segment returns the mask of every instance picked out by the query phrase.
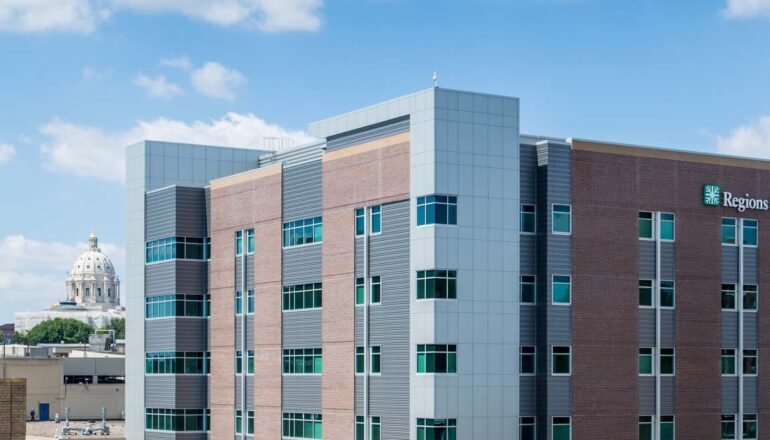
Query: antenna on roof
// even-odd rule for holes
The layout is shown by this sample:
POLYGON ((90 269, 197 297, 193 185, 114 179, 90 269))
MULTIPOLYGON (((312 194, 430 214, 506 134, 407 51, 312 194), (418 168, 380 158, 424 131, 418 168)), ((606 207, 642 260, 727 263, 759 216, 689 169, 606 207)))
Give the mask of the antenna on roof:
POLYGON ((434 88, 435 87, 438 87, 438 77, 436 72, 434 71, 432 79, 434 88))

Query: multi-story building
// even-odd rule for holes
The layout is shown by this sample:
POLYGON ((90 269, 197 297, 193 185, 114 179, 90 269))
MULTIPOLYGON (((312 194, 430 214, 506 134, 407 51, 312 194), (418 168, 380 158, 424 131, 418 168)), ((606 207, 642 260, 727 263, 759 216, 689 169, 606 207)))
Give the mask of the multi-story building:
POLYGON ((234 439, 426 440, 430 439, 655 440, 756 439, 770 417, 770 296, 760 294, 770 278, 765 268, 770 246, 770 162, 591 141, 520 135, 518 99, 434 88, 312 124, 309 131, 320 141, 281 153, 146 141, 128 148, 127 427, 131 439, 234 439))

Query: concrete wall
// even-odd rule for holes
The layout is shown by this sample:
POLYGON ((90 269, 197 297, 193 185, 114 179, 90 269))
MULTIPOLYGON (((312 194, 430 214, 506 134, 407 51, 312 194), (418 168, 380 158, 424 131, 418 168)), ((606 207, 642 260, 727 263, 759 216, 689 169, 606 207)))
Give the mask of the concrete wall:
POLYGON ((26 379, 22 378, 0 378, 0 439, 5 440, 24 440, 26 435, 26 415, 24 411, 24 402, 26 398, 26 379))

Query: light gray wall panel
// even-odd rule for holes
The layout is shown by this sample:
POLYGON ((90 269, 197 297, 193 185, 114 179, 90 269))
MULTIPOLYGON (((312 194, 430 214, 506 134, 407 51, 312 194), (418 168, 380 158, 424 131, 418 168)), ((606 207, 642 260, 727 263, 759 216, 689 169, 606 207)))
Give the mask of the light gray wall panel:
POLYGON ((721 392, 722 412, 725 414, 736 414, 738 411, 738 377, 722 377, 721 379, 721 392))
POLYGON ((322 215, 322 163, 319 159, 311 162, 290 166, 285 166, 283 170, 283 222, 322 215))
POLYGON ((757 348, 758 339, 757 338, 757 312, 744 312, 744 344, 745 348, 749 349, 753 348, 757 348))
POLYGON ((642 279, 655 280, 655 242, 650 240, 639 240, 639 278, 642 279))
POLYGON ((533 376, 520 376, 520 414, 523 416, 535 416, 537 411, 536 378, 533 376))
POLYGON ((144 352, 171 351, 176 351, 176 318, 162 318, 158 319, 150 319, 145 321, 145 348, 144 352))
POLYGON ((207 408, 207 377, 203 375, 178 375, 176 378, 176 383, 175 387, 176 399, 175 408, 207 408))
POLYGON ((147 408, 174 408, 176 400, 176 380, 174 375, 145 375, 145 403, 147 408))
POLYGON ((312 283, 317 283, 322 281, 322 246, 318 245, 295 248, 284 249, 282 257, 283 265, 283 286, 312 283))
POLYGON ((666 376, 661 378, 661 415, 676 414, 675 403, 675 377, 666 376))
POLYGON ((409 116, 403 116, 358 129, 338 134, 327 138, 327 150, 330 151, 372 141, 378 139, 409 131, 410 127, 410 123, 409 116))
POLYGON ((321 331, 322 333, 322 310, 301 310, 284 312, 282 321, 283 331, 283 349, 289 349, 312 348, 320 348, 322 344, 321 331))
POLYGON ((283 412, 322 413, 322 408, 321 398, 322 394, 322 378, 319 376, 303 375, 284 375, 282 384, 283 412))
POLYGON ((732 312, 728 311, 721 311, 722 343, 722 348, 737 348, 738 344, 738 313, 735 311, 732 312))
POLYGON ((669 242, 661 242, 661 280, 675 280, 675 243, 669 242))
POLYGON ((676 347, 676 339, 675 310, 671 309, 661 309, 661 315, 660 331, 661 333, 661 347, 676 347))
POLYGON ((744 247, 744 284, 758 284, 757 271, 757 265, 758 267, 757 258, 757 249, 752 247, 744 247))
POLYGON ((722 246, 722 282, 725 283, 736 284, 738 281, 738 248, 735 246, 722 246))
POLYGON ((519 309, 520 313, 520 345, 535 346, 537 341, 537 324, 536 320, 537 314, 537 309, 535 305, 521 305, 519 309))
POLYGON ((520 236, 520 262, 521 266, 520 269, 522 275, 537 275, 537 240, 536 236, 524 234, 520 236))
POLYGON ((638 380, 639 388, 639 415, 654 415, 655 411, 655 377, 640 376, 638 380))
POLYGON ((640 347, 655 347, 655 310, 650 308, 639 308, 639 331, 640 347))
POLYGON ((744 414, 757 414, 757 377, 749 376, 744 376, 744 414))

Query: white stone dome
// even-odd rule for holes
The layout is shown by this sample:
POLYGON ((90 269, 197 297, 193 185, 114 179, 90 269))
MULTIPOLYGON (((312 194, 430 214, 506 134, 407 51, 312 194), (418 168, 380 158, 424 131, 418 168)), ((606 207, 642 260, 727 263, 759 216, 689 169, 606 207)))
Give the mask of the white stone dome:
POLYGON ((89 238, 90 247, 89 250, 82 254, 74 263, 69 276, 92 275, 105 275, 109 277, 115 277, 115 272, 114 267, 109 257, 98 248, 98 240, 93 232, 89 238))
POLYGON ((93 231, 89 238, 89 249, 80 256, 74 263, 66 281, 67 289, 67 301, 73 301, 80 305, 100 305, 106 308, 119 305, 119 288, 120 282, 112 262, 108 256, 98 247, 98 239, 93 231))

